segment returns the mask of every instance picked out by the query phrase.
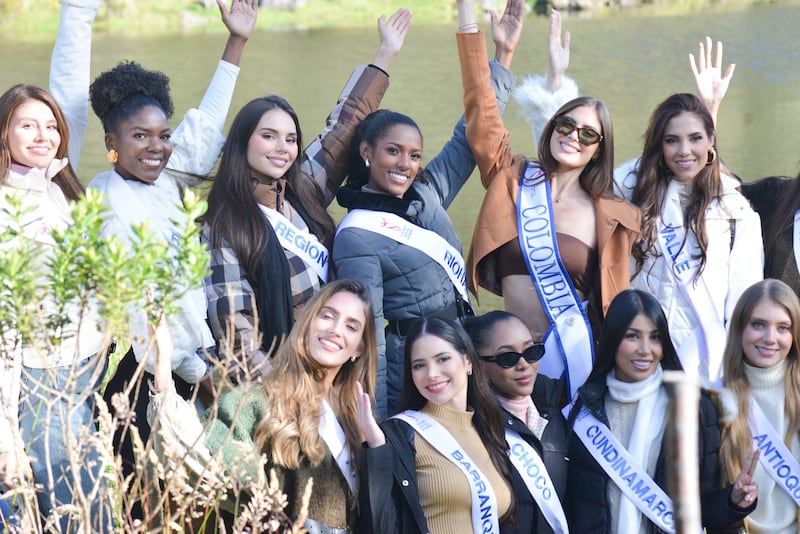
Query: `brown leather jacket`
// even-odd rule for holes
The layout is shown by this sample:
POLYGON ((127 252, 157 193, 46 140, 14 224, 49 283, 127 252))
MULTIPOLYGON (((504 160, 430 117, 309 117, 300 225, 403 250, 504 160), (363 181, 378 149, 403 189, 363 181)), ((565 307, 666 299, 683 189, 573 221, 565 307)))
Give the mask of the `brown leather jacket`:
MULTIPOLYGON (((487 191, 478 216, 468 257, 468 282, 470 290, 477 296, 478 285, 497 295, 501 295, 501 282, 492 256, 500 246, 518 237, 516 203, 520 179, 528 160, 525 156, 511 154, 510 135, 504 125, 497 109, 488 73, 485 42, 482 33, 458 33, 458 44, 464 90, 464 101, 467 124, 467 137, 481 173, 481 180, 487 191)), ((630 286, 630 258, 632 246, 639 233, 641 217, 639 209, 620 198, 600 198, 595 200, 596 225, 600 280, 600 298, 603 317, 613 297, 630 286)))

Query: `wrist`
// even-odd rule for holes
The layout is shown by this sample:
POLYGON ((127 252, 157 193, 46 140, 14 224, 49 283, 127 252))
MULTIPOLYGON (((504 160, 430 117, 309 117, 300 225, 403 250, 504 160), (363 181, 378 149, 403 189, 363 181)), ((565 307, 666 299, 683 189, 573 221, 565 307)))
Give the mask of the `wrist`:
POLYGON ((399 52, 396 48, 380 46, 376 52, 371 64, 388 73, 389 70, 399 52))

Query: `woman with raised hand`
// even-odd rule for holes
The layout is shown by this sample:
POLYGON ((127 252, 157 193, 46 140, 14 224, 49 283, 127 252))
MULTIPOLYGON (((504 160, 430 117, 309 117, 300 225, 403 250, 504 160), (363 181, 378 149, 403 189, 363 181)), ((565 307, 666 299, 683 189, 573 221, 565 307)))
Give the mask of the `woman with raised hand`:
MULTIPOLYGON (((572 398, 591 370, 596 331, 613 296, 628 287, 631 248, 641 226, 638 209, 613 194, 613 131, 607 107, 592 97, 574 98, 559 108, 546 124, 538 146, 538 162, 511 152, 510 138, 493 98, 484 62, 485 48, 482 34, 476 28, 471 0, 458 0, 462 28, 458 35, 467 122, 467 135, 487 190, 476 224, 469 260, 468 279, 473 293, 480 286, 503 297, 506 310, 522 318, 537 343, 544 343, 548 350, 540 365, 542 374, 556 378, 566 377, 568 397, 572 398)), ((562 50, 560 13, 553 11, 548 42, 551 49, 562 50)), ((551 53, 551 62, 562 57, 551 53)))
POLYGON ((523 521, 515 502, 521 493, 528 491, 509 459, 500 408, 489 387, 485 374, 467 334, 458 322, 451 319, 433 317, 418 320, 408 333, 404 350, 405 368, 403 396, 400 413, 378 425, 371 411, 370 398, 365 394, 359 396, 359 423, 367 445, 361 456, 361 487, 359 497, 362 528, 367 532, 400 532, 407 534, 435 532, 443 534, 537 532, 535 523, 523 521))
MULTIPOLYGON (((400 398, 403 369, 403 339, 417 318, 437 316, 455 319, 471 314, 460 241, 446 211, 464 185, 474 169, 475 161, 466 139, 464 118, 458 120, 452 137, 426 166, 422 167, 423 139, 418 126, 410 117, 393 111, 381 110, 367 117, 359 127, 351 146, 348 183, 336 194, 340 205, 348 209, 348 215, 340 222, 334 243, 333 258, 337 276, 362 280, 370 290, 378 333, 379 361, 377 399, 377 411, 382 417, 394 413, 400 398)), ((496 49, 495 60, 487 64, 491 73, 492 97, 503 109, 515 79, 508 69, 521 33, 524 4, 523 0, 510 0, 502 20, 493 24, 496 49)))
MULTIPOLYGON (((367 291, 359 282, 338 280, 326 285, 307 302, 290 334, 272 359, 272 364, 260 383, 241 386, 220 398, 214 408, 206 412, 205 428, 201 425, 193 408, 177 395, 169 371, 169 355, 162 353, 157 356, 159 362, 149 412, 151 423, 159 422, 159 442, 184 446, 187 469, 197 466, 191 477, 210 477, 218 466, 227 474, 222 487, 226 488, 231 476, 244 491, 259 478, 259 470, 275 470, 282 490, 287 496, 286 514, 294 520, 301 511, 304 491, 310 479, 314 481, 305 526, 309 532, 332 533, 354 532, 356 528, 358 481, 358 463, 363 439, 357 424, 357 393, 371 397, 374 390, 376 356, 374 327, 367 291)), ((223 509, 241 501, 242 495, 229 495, 223 509)), ((168 352, 170 343, 163 343, 168 352)))
POLYGON ((560 408, 563 381, 550 378, 538 373, 540 361, 545 352, 543 344, 534 342, 529 329, 521 319, 506 311, 497 310, 466 319, 464 326, 475 347, 494 393, 502 408, 512 461, 529 489, 527 494, 516 493, 517 520, 522 524, 536 525, 536 532, 567 532, 562 503, 565 498, 567 475, 567 435, 566 422, 560 408))
POLYGON ((797 532, 800 509, 800 493, 797 482, 800 478, 800 368, 797 341, 800 337, 800 304, 796 293, 784 282, 774 279, 766 279, 748 288, 741 296, 733 312, 723 361, 724 371, 723 407, 730 413, 723 414, 720 453, 723 481, 732 482, 754 449, 760 450, 761 456, 753 476, 759 487, 758 505, 745 521, 746 531, 756 534, 787 534, 797 532))
MULTIPOLYGON (((96 532, 111 532, 110 505, 105 499, 102 456, 93 439, 86 440, 87 431, 95 433, 95 394, 99 392, 107 362, 108 347, 104 345, 102 324, 94 306, 90 303, 80 309, 70 309, 55 345, 43 346, 30 339, 17 337, 26 331, 3 331, 0 352, 0 485, 9 490, 25 487, 24 480, 30 472, 38 489, 35 496, 41 517, 33 520, 47 520, 62 532, 75 532, 84 528, 96 532), (60 507, 71 506, 90 511, 82 526, 60 507)), ((53 232, 65 230, 72 222, 71 201, 78 200, 84 191, 67 156, 71 133, 79 145, 84 132, 88 104, 83 100, 84 122, 71 132, 65 115, 55 98, 45 90, 33 85, 17 84, 0 95, 0 232, 15 232, 8 210, 13 211, 12 200, 21 201, 23 230, 17 239, 34 243, 43 262, 54 245, 53 232)), ((80 54, 90 54, 91 26, 99 6, 97 1, 63 0, 53 60, 63 67, 65 48, 80 54), (75 25, 66 24, 73 19, 80 21, 75 25)), ((57 71, 64 75, 53 78, 54 91, 62 84, 88 88, 89 70, 57 71)), ((53 312, 54 304, 47 300, 36 303, 44 314, 53 312)))
POLYGON ((389 83, 388 71, 402 46, 411 22, 411 12, 401 8, 387 20, 382 16, 378 22, 380 44, 370 65, 357 67, 345 86, 323 132, 304 151, 298 117, 286 100, 274 95, 255 99, 241 109, 232 123, 208 201, 208 210, 204 218, 204 236, 211 254, 211 273, 206 282, 209 321, 217 341, 219 358, 224 361, 233 380, 257 379, 269 366, 269 355, 276 351, 308 299, 329 279, 329 256, 335 225, 326 210, 346 174, 347 152, 355 128, 364 117, 378 107, 389 83))
MULTIPOLYGON (((189 111, 173 133, 168 122, 174 112, 168 78, 162 73, 145 69, 135 62, 124 62, 98 76, 89 87, 90 102, 103 127, 108 160, 113 168, 96 176, 88 185, 105 194, 110 213, 103 232, 129 240, 136 239, 132 225, 147 222, 155 232, 169 242, 177 242, 175 222, 181 220, 182 188, 197 184, 213 170, 223 143, 222 131, 230 104, 244 47, 254 28, 258 9, 256 0, 233 0, 229 10, 218 0, 222 21, 229 33, 221 60, 199 107, 189 111)), ((196 387, 202 402, 209 404, 212 398, 207 350, 213 350, 214 341, 206 322, 206 304, 202 288, 187 291, 177 302, 178 312, 171 317, 168 325, 174 345, 172 365, 182 393, 188 398, 196 387)), ((150 338, 144 310, 132 310, 130 318, 131 348, 121 360, 104 393, 104 397, 114 415, 113 394, 129 389, 130 403, 137 415, 135 424, 145 444, 150 434, 146 422, 146 395, 142 388, 142 365, 146 376, 151 376, 153 361, 144 361, 150 338)), ((135 459, 128 425, 122 425, 115 434, 115 450, 123 457, 123 474, 135 474, 135 459)), ((84 67, 91 57, 70 53, 66 66, 84 67)), ((69 86, 62 93, 69 99, 76 98, 79 88, 69 86)), ((74 19, 66 21, 75 26, 81 21, 74 19)))
MULTIPOLYGON (((720 385, 722 369, 721 360, 726 327, 738 297, 748 286, 762 278, 763 253, 759 218, 737 189, 739 182, 725 172, 717 154, 715 125, 717 112, 734 72, 733 65, 723 73, 721 43, 712 59, 712 40, 708 37, 705 44, 700 43, 698 59, 689 55, 699 97, 685 93, 672 95, 657 106, 650 118, 641 157, 615 171, 615 181, 619 191, 642 211, 641 239, 634 247, 631 286, 652 293, 662 305, 672 328, 674 342, 684 368, 713 385, 720 385)), ((537 104, 536 80, 528 80, 520 94, 521 105, 528 110, 529 120, 534 128, 548 108, 537 104)), ((552 78, 563 81, 568 62, 552 60, 569 54, 567 40, 565 46, 551 54, 551 65, 558 65, 552 78)), ((553 83, 550 101, 557 99, 558 91, 578 90, 573 83, 553 83)))
MULTIPOLYGON (((667 394, 662 382, 662 370, 683 370, 671 340, 666 315, 651 293, 630 289, 619 294, 610 305, 600 337, 595 365, 587 382, 581 387, 568 419, 571 428, 567 496, 567 513, 571 533, 597 532, 627 534, 676 531, 671 500, 666 494, 667 468, 664 437, 667 415, 667 394)), ((699 483, 703 526, 708 529, 723 528, 743 518, 755 508, 759 487, 752 477, 759 456, 752 454, 743 459, 742 468, 726 487, 721 487, 719 456, 720 438, 718 410, 705 389, 700 396, 699 413, 699 483)))

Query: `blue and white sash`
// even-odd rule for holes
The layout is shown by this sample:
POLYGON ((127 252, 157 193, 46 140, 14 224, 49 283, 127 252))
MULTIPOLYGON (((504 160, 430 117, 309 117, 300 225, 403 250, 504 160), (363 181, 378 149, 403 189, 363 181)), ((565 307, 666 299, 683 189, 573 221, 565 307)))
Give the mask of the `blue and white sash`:
POLYGON ((662 489, 658 486, 641 466, 637 464, 630 454, 621 444, 608 427, 598 420, 584 407, 578 414, 574 423, 573 430, 590 454, 621 491, 636 507, 644 515, 660 529, 669 533, 675 533, 673 506, 671 500, 662 489))
POLYGON ((402 420, 408 424, 433 447, 461 470, 469 482, 472 499, 471 513, 474 533, 499 534, 499 518, 497 501, 491 485, 487 478, 473 462, 445 427, 432 418, 422 413, 411 410, 407 410, 392 417, 402 420))
POLYGON ((511 462, 523 480, 531 495, 555 534, 567 534, 569 531, 566 518, 555 488, 544 463, 536 450, 513 430, 506 429, 505 436, 509 446, 509 454, 511 462))
POLYGON ((323 283, 327 283, 328 275, 329 250, 310 232, 299 228, 278 211, 259 204, 259 206, 273 228, 282 247, 302 259, 306 266, 314 272, 323 283))
POLYGON ((769 422, 757 402, 752 397, 750 400, 749 423, 753 439, 754 448, 759 449, 761 453, 759 461, 761 465, 778 486, 792 498, 799 507, 800 505, 800 465, 797 460, 773 427, 769 422))
POLYGON ((358 209, 350 211, 342 220, 337 229, 337 234, 345 228, 354 227, 373 232, 420 251, 428 256, 443 268, 461 296, 465 301, 469 302, 466 280, 466 269, 465 262, 460 252, 445 239, 436 233, 413 224, 398 216, 387 212, 358 209))
POLYGON ((715 305, 707 284, 703 276, 695 282, 695 276, 700 264, 700 259, 695 252, 693 236, 687 236, 683 223, 683 214, 678 202, 682 184, 674 179, 669 186, 660 223, 658 227, 658 242, 662 253, 670 262, 672 274, 685 297, 694 311, 698 324, 693 333, 676 349, 684 368, 689 372, 699 368, 702 377, 709 380, 713 386, 721 387, 722 363, 726 333, 721 312, 715 305), (707 376, 702 376, 706 371, 707 366, 707 376))
POLYGON ((546 350, 545 356, 541 361, 539 371, 547 376, 559 379, 566 372, 569 399, 574 398, 578 389, 588 377, 593 366, 594 352, 591 328, 581 300, 563 263, 558 249, 551 202, 549 181, 544 179, 544 173, 538 165, 530 163, 520 183, 517 205, 518 233, 522 254, 543 308, 551 325, 545 341, 546 350))

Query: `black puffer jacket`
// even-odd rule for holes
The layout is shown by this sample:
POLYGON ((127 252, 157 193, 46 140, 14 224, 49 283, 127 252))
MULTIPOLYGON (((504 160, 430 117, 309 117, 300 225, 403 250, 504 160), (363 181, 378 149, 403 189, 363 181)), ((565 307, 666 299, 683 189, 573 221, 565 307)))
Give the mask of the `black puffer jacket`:
MULTIPOLYGON (((576 534, 590 533, 605 534, 612 532, 607 491, 609 478, 575 434, 571 432, 569 440, 569 466, 566 510, 571 533, 576 534)), ((700 399, 699 428, 699 462, 702 520, 703 526, 709 529, 723 528, 744 518, 755 508, 756 503, 746 509, 739 509, 731 501, 730 495, 732 486, 721 488, 718 452, 720 442, 719 417, 717 409, 707 392, 703 391, 700 399)), ((570 428, 580 408, 584 406, 602 423, 609 425, 605 410, 604 398, 607 393, 607 387, 604 380, 594 380, 583 385, 578 391, 579 399, 570 415, 569 422, 570 428)), ((665 459, 665 445, 662 441, 653 481, 666 491, 667 481, 665 459)), ((651 533, 663 532, 645 517, 651 533)))

